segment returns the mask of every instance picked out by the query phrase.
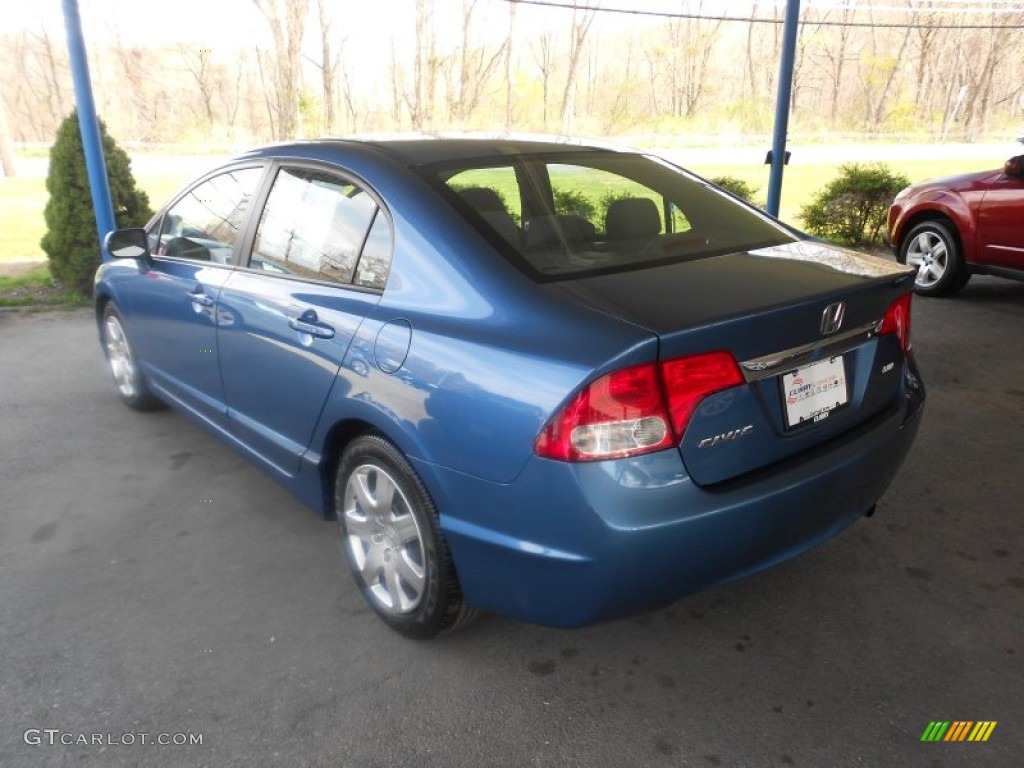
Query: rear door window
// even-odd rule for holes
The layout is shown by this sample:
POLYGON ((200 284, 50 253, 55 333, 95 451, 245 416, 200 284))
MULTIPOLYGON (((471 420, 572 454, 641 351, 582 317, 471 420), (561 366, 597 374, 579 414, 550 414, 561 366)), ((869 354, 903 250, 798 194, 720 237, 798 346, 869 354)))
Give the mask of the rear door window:
POLYGON ((281 275, 375 288, 383 288, 390 265, 392 243, 390 223, 370 194, 358 185, 337 174, 316 169, 286 167, 279 170, 261 215, 248 267, 281 275))

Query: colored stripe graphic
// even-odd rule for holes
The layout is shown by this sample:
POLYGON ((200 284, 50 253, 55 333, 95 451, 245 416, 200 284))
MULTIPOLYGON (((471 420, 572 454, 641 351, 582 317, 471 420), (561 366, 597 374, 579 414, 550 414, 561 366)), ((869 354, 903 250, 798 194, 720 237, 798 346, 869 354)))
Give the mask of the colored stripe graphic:
POLYGON ((924 742, 958 742, 969 741, 981 742, 988 741, 998 721, 930 721, 923 733, 920 740, 924 742))
POLYGON ((987 741, 998 721, 979 721, 968 738, 969 741, 987 741))
POLYGON ((943 741, 961 741, 966 737, 968 730, 973 723, 970 721, 954 721, 949 731, 943 741))
POLYGON ((921 741, 940 741, 950 725, 948 721, 931 721, 921 737, 921 741))

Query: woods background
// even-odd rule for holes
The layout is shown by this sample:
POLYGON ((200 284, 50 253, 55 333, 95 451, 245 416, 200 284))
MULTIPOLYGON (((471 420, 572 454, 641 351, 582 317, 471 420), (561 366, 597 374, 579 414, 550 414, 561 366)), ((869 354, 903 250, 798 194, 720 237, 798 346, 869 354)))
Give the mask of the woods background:
MULTIPOLYGON (((160 12, 153 11, 152 30, 128 29, 115 13, 97 20, 87 0, 81 0, 83 18, 93 15, 86 36, 98 112, 119 141, 181 144, 252 144, 297 136, 409 130, 508 130, 624 136, 702 137, 707 143, 752 140, 771 132, 785 2, 593 2, 606 10, 559 0, 565 7, 499 0, 381 0, 373 6, 340 0, 249 0, 234 3, 228 16, 211 1, 209 15, 196 18, 186 41, 159 36, 160 12), (666 15, 648 16, 609 12, 609 8, 654 8, 666 15)), ((804 0, 792 96, 791 136, 848 134, 902 136, 923 140, 973 140, 1024 133, 1024 3, 968 0, 873 0, 869 2, 804 0)), ((49 143, 74 101, 61 19, 0 34, 0 89, 10 134, 15 141, 49 143)))

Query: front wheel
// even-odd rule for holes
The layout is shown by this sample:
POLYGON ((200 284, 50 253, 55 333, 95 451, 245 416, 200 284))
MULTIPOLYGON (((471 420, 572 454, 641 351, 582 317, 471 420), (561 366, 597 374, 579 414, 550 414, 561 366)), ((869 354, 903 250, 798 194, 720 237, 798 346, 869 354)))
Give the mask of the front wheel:
POLYGON ((104 352, 116 386, 122 401, 133 409, 142 411, 153 410, 160 407, 161 403, 150 391, 126 334, 121 317, 113 303, 107 303, 103 313, 102 336, 104 352))
POLYGON ((446 544, 441 534, 437 511, 424 486, 404 457, 393 445, 377 435, 366 435, 354 440, 343 453, 336 475, 334 501, 344 551, 356 581, 368 603, 386 624, 407 637, 424 639, 464 626, 477 612, 466 606, 446 544))
POLYGON ((967 282, 970 276, 956 237, 946 223, 938 221, 924 221, 912 227, 904 239, 899 252, 899 261, 916 269, 915 289, 919 294, 929 296, 944 296, 952 294, 961 289, 967 282))

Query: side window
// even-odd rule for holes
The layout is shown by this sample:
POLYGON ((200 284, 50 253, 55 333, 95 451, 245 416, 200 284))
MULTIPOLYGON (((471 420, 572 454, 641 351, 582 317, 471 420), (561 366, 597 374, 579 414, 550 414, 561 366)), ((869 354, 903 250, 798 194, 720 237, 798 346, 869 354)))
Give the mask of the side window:
POLYGON ((383 289, 390 268, 392 249, 391 227, 386 216, 378 210, 362 251, 354 283, 364 287, 383 289))
POLYGON ((232 260, 233 249, 241 228, 244 224, 250 201, 257 188, 263 169, 257 167, 225 172, 203 182, 190 190, 167 211, 160 221, 155 248, 156 255, 227 264, 232 260))
MULTIPOLYGON (((387 234, 387 262, 390 263, 390 229, 385 218, 377 215, 378 206, 363 189, 341 178, 318 170, 284 168, 279 172, 262 213, 249 266, 279 274, 344 283, 352 283, 360 255, 375 217, 383 221, 387 234)), ((376 287, 383 287, 387 266, 385 262, 379 276, 370 281, 376 287)), ((360 279, 357 284, 366 284, 360 279)))

